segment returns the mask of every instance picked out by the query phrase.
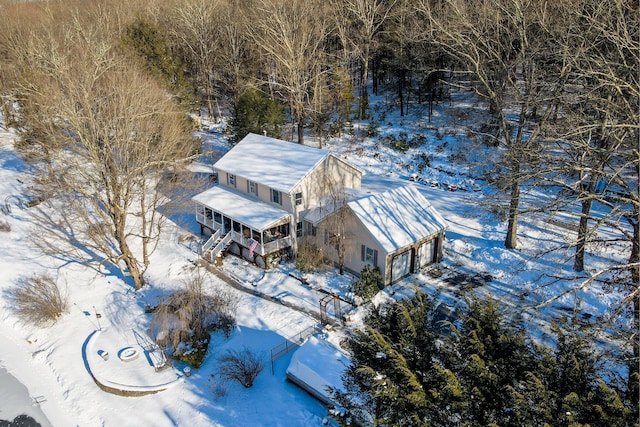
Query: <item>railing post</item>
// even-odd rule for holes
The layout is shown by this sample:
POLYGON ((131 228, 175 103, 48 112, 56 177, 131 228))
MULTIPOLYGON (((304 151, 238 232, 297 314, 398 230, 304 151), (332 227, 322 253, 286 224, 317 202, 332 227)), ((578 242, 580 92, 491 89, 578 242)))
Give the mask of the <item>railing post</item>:
POLYGON ((271 351, 271 365, 272 375, 276 374, 275 373, 274 369, 274 365, 273 348, 271 351))

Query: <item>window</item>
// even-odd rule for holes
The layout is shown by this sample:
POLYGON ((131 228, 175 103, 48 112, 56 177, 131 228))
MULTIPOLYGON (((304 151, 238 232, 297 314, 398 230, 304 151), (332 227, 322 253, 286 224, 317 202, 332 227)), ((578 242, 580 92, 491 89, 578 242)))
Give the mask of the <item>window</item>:
POLYGON ((302 224, 303 226, 302 222, 297 222, 296 227, 296 235, 297 237, 301 237, 302 235, 302 228, 303 230, 302 224))
POLYGON ((227 181, 229 186, 237 187, 236 186, 236 176, 232 174, 228 174, 227 177, 227 181))
POLYGON ((378 251, 374 249, 361 245, 361 260, 365 263, 374 266, 375 268, 378 264, 377 260, 378 256, 378 251))
POLYGON ((222 215, 218 212, 214 211, 214 221, 219 224, 222 224, 222 215))
POLYGON ((282 204, 282 201, 281 197, 280 192, 272 189, 271 192, 271 201, 274 203, 282 204))
POLYGON ((258 184, 252 181, 247 181, 247 192, 256 196, 257 198, 258 194, 258 184))
POLYGON ((208 208, 205 208, 204 211, 205 215, 207 219, 212 219, 212 210, 208 208))
POLYGON ((295 194, 295 205, 301 205, 303 200, 303 197, 302 192, 299 192, 295 194))

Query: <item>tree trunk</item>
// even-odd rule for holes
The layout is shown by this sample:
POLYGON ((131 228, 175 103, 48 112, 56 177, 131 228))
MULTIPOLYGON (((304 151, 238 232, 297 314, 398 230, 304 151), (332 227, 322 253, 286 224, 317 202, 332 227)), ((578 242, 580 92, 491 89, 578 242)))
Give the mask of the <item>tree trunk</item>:
POLYGON ((579 272, 584 271, 584 253, 588 230, 588 221, 590 214, 591 207, 593 202, 590 195, 594 193, 597 185, 598 176, 594 174, 591 178, 587 192, 583 192, 581 196, 582 200, 582 206, 577 238, 574 262, 574 271, 579 272))
POLYGON ((144 287, 145 283, 143 275, 139 268, 138 264, 135 257, 132 254, 126 242, 124 246, 120 245, 120 248, 123 254, 123 259, 129 271, 131 277, 135 286, 136 290, 140 290, 144 287))
POLYGON ((590 198, 582 201, 581 217, 579 223, 575 254, 573 271, 580 272, 584 271, 584 251, 586 243, 586 237, 588 230, 588 221, 592 204, 590 198))
POLYGON ((377 77, 378 72, 377 61, 373 60, 371 64, 372 73, 372 91, 375 96, 378 96, 378 75, 377 77))
POLYGON ((127 268, 135 286, 136 290, 140 290, 144 285, 144 279, 135 256, 133 254, 126 240, 126 234, 124 231, 124 220, 118 220, 114 218, 115 226, 114 238, 116 241, 121 254, 121 260, 123 260, 127 268))
POLYGON ((504 246, 508 249, 515 249, 517 246, 517 226, 519 205, 520 189, 520 185, 519 178, 513 178, 511 189, 510 203, 508 219, 508 228, 504 246))
POLYGON ((304 128, 302 124, 302 119, 303 118, 299 117, 297 123, 297 131, 298 143, 300 144, 304 144, 304 128))
POLYGON ((369 62, 367 58, 363 59, 363 64, 360 85, 360 91, 359 114, 359 119, 366 119, 366 112, 369 103, 368 96, 367 79, 368 81, 368 66, 369 62))
POLYGON ((640 208, 637 204, 634 208, 633 217, 630 222, 633 228, 633 237, 632 248, 629 262, 631 265, 631 287, 630 291, 633 296, 633 305, 634 325, 633 330, 637 332, 632 336, 633 359, 629 366, 628 389, 630 402, 640 402, 640 340, 638 336, 638 331, 640 331, 640 264, 640 232, 640 208))
POLYGON ((344 218, 342 218, 341 223, 342 232, 340 236, 339 245, 339 274, 344 276, 345 259, 346 245, 345 240, 345 236, 346 230, 344 226, 344 218))
POLYGON ((400 117, 404 117, 405 113, 404 108, 404 70, 399 70, 398 83, 398 91, 400 107, 400 117))

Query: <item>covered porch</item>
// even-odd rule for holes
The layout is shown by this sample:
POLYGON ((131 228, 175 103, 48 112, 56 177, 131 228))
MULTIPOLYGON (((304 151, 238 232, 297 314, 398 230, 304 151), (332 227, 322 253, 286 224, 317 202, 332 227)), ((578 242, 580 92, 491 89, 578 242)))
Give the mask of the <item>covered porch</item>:
POLYGON ((292 246, 291 227, 291 217, 288 212, 263 202, 218 186, 201 193, 193 198, 196 205, 196 220, 200 226, 202 235, 207 228, 213 234, 218 233, 222 236, 229 234, 231 241, 249 250, 250 257, 258 255, 263 257, 292 246))

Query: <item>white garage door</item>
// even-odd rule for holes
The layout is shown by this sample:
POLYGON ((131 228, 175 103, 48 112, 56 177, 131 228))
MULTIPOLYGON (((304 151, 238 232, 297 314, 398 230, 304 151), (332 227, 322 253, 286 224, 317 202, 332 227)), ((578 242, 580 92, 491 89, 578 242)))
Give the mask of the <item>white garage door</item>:
POLYGON ((434 253, 434 239, 424 243, 419 247, 417 254, 418 258, 416 264, 417 268, 420 268, 429 264, 433 263, 434 253))
POLYGON ((411 251, 407 251, 403 253, 395 256, 392 262, 392 283, 399 279, 409 274, 410 274, 411 262, 411 251))

